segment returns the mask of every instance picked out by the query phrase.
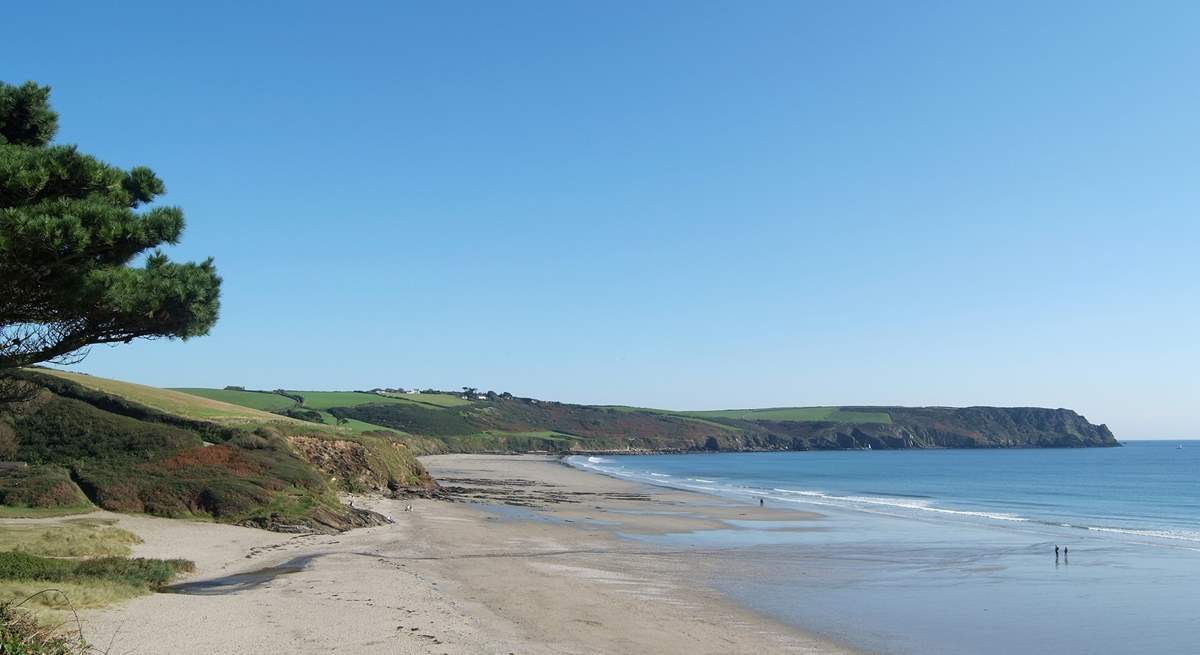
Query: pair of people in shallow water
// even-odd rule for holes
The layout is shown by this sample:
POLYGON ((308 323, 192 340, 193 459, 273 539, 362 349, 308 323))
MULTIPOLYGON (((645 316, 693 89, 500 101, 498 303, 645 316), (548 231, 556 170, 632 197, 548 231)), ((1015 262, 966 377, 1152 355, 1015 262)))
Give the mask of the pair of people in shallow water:
MULTIPOLYGON (((1056 544, 1054 549, 1055 553, 1056 562, 1058 561, 1060 552, 1060 547, 1056 544)), ((1064 559, 1068 557, 1069 547, 1062 547, 1062 554, 1064 559)))

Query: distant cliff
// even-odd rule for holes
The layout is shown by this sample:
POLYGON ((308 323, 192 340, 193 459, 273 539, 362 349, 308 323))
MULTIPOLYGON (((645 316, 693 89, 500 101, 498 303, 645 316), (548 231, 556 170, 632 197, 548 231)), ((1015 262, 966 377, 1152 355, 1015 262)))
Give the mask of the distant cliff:
POLYGON ((1067 409, 983 407, 944 408, 873 407, 852 409, 887 412, 892 423, 854 423, 819 421, 776 421, 770 420, 740 421, 744 434, 725 441, 718 440, 718 449, 782 449, 791 450, 869 448, 876 449, 931 448, 1094 447, 1117 446, 1118 442, 1106 425, 1094 425, 1075 412, 1067 409))
POLYGON ((1077 413, 1064 409, 978 407, 956 408, 861 407, 785 408, 707 412, 674 412, 641 408, 577 405, 518 398, 497 398, 451 407, 431 407, 410 403, 366 403, 328 410, 334 415, 404 432, 418 452, 520 452, 711 451, 846 449, 1063 447, 1096 447, 1120 445, 1106 426, 1092 424, 1077 413))

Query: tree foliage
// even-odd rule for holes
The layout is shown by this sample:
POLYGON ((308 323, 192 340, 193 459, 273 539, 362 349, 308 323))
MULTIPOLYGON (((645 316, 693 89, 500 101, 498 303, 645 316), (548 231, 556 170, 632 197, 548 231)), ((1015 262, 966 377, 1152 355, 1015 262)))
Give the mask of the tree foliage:
POLYGON ((51 145, 59 120, 49 103, 49 88, 30 82, 17 86, 0 83, 0 370, 49 361, 63 363, 77 360, 87 345, 126 342, 139 338, 187 338, 206 334, 218 318, 220 280, 210 259, 197 263, 174 263, 157 248, 178 242, 184 229, 183 213, 178 207, 148 205, 166 191, 163 182, 148 168, 139 166, 126 171, 80 152, 74 145, 51 145))

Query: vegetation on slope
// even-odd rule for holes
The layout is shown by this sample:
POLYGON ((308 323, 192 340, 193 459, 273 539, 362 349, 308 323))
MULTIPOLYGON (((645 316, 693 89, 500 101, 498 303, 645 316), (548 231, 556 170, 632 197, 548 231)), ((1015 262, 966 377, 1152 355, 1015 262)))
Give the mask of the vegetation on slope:
POLYGON ((554 452, 644 450, 804 450, 813 449, 971 447, 1066 447, 1117 445, 1107 427, 1092 425, 1072 411, 1034 408, 841 408, 832 413, 825 407, 815 420, 792 410, 730 412, 731 417, 709 414, 700 420, 696 415, 560 404, 514 399, 473 403, 469 408, 451 408, 437 412, 379 405, 333 408, 332 412, 434 439, 451 452, 543 450, 554 452), (529 438, 541 431, 549 431, 541 437, 529 438))
POLYGON ((342 422, 353 422, 379 435, 394 431, 417 452, 522 452, 527 451, 576 452, 587 451, 788 450, 870 448, 1102 446, 1117 443, 1106 427, 1093 425, 1069 410, 1006 408, 801 407, 700 411, 672 411, 622 406, 586 406, 488 394, 445 405, 397 401, 395 397, 364 392, 310 392, 293 392, 342 422))
MULTIPOLYGON (((240 402, 224 402, 174 390, 158 388, 83 374, 50 369, 36 369, 39 374, 61 379, 108 396, 152 409, 169 416, 228 425, 245 425, 265 423, 278 420, 276 416, 240 402)), ((64 385, 57 389, 71 389, 64 385)), ((48 382, 41 379, 43 386, 48 382)), ((103 396, 93 396, 98 399, 103 396)))
MULTIPOLYGON (((800 407, 701 411, 674 411, 619 406, 598 407, 495 396, 470 400, 448 394, 419 394, 425 401, 410 401, 411 394, 392 395, 363 392, 288 391, 279 393, 208 389, 188 389, 192 393, 265 407, 277 400, 296 403, 290 411, 317 410, 326 423, 345 425, 360 433, 395 431, 419 452, 619 450, 628 449, 669 450, 725 450, 805 448, 906 447, 905 436, 897 437, 880 425, 892 425, 895 408, 800 407), (454 402, 426 402, 432 398, 455 398, 454 402)), ((947 433, 945 440, 917 438, 907 440, 912 446, 963 445, 993 445, 969 437, 961 439, 947 433)))
POLYGON ((673 412, 680 415, 701 418, 718 419, 722 418, 754 421, 759 420, 817 422, 848 423, 892 423, 891 415, 886 411, 875 409, 852 410, 840 407, 791 407, 789 408, 771 408, 673 412))
MULTIPOLYGON (((232 406, 221 415, 233 421, 220 423, 195 419, 187 400, 177 406, 184 414, 173 414, 103 392, 99 388, 126 390, 141 398, 159 398, 147 388, 89 377, 90 387, 82 386, 61 375, 49 375, 41 371, 23 371, 22 378, 37 384, 40 390, 31 400, 12 406, 0 419, 13 436, 2 458, 24 463, 0 468, 0 492, 8 504, 24 508, 78 507, 82 500, 113 511, 144 512, 161 516, 199 518, 285 530, 338 530, 374 522, 372 515, 343 506, 335 497, 339 490, 398 489, 410 486, 428 486, 432 483, 406 447, 388 438, 360 435, 264 413, 269 419, 246 423, 248 409, 232 406), (293 439, 300 436, 333 444, 352 443, 364 453, 361 472, 329 474, 330 458, 308 459, 316 449, 296 449, 293 439)), ((211 401, 179 393, 212 410, 211 401)))
POLYGON ((171 390, 212 400, 261 410, 307 422, 341 427, 355 433, 362 433, 387 429, 386 427, 343 415, 338 416, 327 411, 334 408, 349 407, 365 404, 394 404, 420 408, 439 408, 469 405, 470 401, 453 394, 441 393, 396 394, 349 391, 249 390, 235 387, 220 389, 198 388, 179 388, 171 390))
MULTIPOLYGON (((0 518, 27 517, 39 517, 79 513, 96 509, 71 478, 68 471, 64 467, 46 465, 42 466, 14 465, 0 468, 0 518)), ((9 459, 16 455, 16 448, 7 448, 0 452, 0 458, 9 459)))

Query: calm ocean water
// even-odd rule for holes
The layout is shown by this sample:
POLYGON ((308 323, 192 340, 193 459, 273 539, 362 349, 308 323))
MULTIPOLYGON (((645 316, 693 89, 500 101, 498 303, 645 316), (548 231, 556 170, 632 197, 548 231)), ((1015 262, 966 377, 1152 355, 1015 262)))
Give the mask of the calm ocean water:
POLYGON ((824 518, 804 526, 734 522, 726 529, 639 539, 720 550, 729 563, 713 582, 739 601, 808 629, 868 650, 889 653, 1200 653, 1200 442, 1153 441, 1106 449, 867 451, 589 457, 570 457, 573 466, 642 482, 711 494, 727 500, 818 511, 824 518), (1054 560, 1054 545, 1070 547, 1070 559, 1054 560))

